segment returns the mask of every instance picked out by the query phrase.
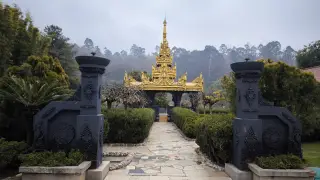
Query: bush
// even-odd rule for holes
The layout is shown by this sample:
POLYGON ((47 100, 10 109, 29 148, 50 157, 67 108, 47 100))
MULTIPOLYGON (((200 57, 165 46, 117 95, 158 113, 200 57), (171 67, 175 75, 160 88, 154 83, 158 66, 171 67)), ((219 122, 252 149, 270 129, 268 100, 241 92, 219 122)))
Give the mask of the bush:
POLYGON ((11 167, 19 167, 20 163, 19 159, 18 158, 19 154, 25 151, 28 147, 27 143, 23 142, 11 141, 5 141, 5 139, 1 138, 0 139, 0 168, 11 167))
POLYGON ((228 109, 221 109, 223 108, 219 109, 211 109, 211 110, 207 108, 198 108, 197 110, 199 114, 211 114, 209 113, 216 114, 222 114, 220 113, 226 114, 230 112, 230 110, 228 109))
POLYGON ((195 138, 196 136, 196 127, 198 123, 199 118, 197 113, 187 108, 176 107, 172 109, 172 112, 171 117, 173 121, 177 126, 179 128, 180 128, 185 135, 190 138, 195 138))
POLYGON ((62 152, 63 151, 57 152, 48 152, 50 151, 42 152, 37 152, 26 154, 20 155, 19 158, 21 161, 23 166, 44 166, 48 167, 65 166, 77 166, 84 161, 84 154, 77 150, 72 150, 68 153, 62 152))
MULTIPOLYGON (((150 129, 153 123, 155 118, 155 114, 153 109, 145 108, 139 108, 135 109, 112 109, 104 110, 103 113, 105 117, 105 122, 107 121, 109 125, 109 132, 105 134, 105 142, 114 143, 140 143, 144 141, 144 140, 149 134, 150 129)), ((108 131, 105 129, 106 133, 108 131)))
POLYGON ((303 161, 297 156, 290 154, 285 154, 287 155, 282 155, 263 157, 257 157, 255 161, 256 164, 262 168, 267 169, 302 169, 304 165, 303 161))
POLYGON ((216 114, 203 116, 203 120, 199 123, 197 131, 196 142, 199 146, 201 151, 205 154, 214 162, 218 164, 224 165, 224 163, 230 162, 231 158, 232 150, 232 122, 234 115, 230 113, 226 114, 216 114))

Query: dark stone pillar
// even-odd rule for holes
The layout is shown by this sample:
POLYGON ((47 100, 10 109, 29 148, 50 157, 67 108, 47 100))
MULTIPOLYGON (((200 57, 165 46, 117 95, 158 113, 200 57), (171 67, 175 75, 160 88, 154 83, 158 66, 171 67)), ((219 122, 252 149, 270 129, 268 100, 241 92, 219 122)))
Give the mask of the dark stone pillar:
POLYGON ((77 56, 76 59, 80 67, 81 74, 81 92, 80 111, 80 115, 77 116, 77 148, 84 152, 86 155, 88 160, 92 161, 92 168, 98 168, 102 161, 103 145, 104 121, 104 117, 101 113, 101 85, 102 75, 105 71, 105 67, 109 64, 110 60, 103 58, 91 56, 77 56))
POLYGON ((156 92, 152 91, 146 91, 146 94, 150 102, 148 106, 148 107, 152 107, 154 105, 156 92))
POLYGON ((261 141, 262 139, 262 120, 258 118, 258 110, 259 106, 258 99, 259 89, 258 84, 261 73, 263 69, 263 63, 259 62, 240 62, 231 64, 231 69, 235 72, 236 82, 236 117, 233 122, 233 164, 238 168, 242 170, 247 170, 247 160, 251 161, 252 160, 261 153, 262 147, 261 141))
POLYGON ((192 111, 196 111, 197 105, 198 104, 194 104, 194 101, 193 103, 192 98, 196 96, 198 92, 190 92, 188 93, 190 100, 191 105, 191 109, 192 111))
POLYGON ((264 65, 262 62, 239 62, 231 64, 231 69, 235 72, 236 84, 236 117, 233 121, 233 154, 232 163, 238 168, 242 170, 247 170, 247 162, 251 162, 258 156, 265 156, 285 154, 293 154, 302 158, 301 141, 301 124, 299 120, 294 117, 290 111, 286 108, 273 106, 273 104, 264 100, 259 89, 258 84, 264 65))
POLYGON ((183 92, 174 92, 172 93, 174 105, 176 107, 180 107, 181 103, 181 100, 183 92))

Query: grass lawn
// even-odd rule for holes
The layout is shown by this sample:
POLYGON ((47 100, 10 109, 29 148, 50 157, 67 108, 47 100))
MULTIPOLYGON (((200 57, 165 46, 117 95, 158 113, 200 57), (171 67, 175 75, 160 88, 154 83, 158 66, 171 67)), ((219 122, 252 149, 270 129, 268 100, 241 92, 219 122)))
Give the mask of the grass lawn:
POLYGON ((303 157, 307 162, 309 166, 314 167, 320 167, 320 142, 316 142, 312 143, 305 143, 302 145, 303 151, 303 157))

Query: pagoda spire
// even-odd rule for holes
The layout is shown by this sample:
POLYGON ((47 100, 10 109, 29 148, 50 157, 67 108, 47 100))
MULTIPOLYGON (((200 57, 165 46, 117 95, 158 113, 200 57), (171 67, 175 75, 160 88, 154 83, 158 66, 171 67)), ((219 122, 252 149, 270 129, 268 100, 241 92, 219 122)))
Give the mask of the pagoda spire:
MULTIPOLYGON (((167 24, 166 17, 163 22, 163 37, 162 42, 160 48, 159 56, 162 58, 168 58, 172 55, 170 55, 170 50, 169 45, 167 39, 167 31, 166 26, 167 28, 167 24)), ((170 59, 166 59, 169 60, 170 62, 170 59)))
POLYGON ((163 42, 166 42, 167 41, 167 37, 166 24, 167 26, 166 16, 163 22, 163 42))

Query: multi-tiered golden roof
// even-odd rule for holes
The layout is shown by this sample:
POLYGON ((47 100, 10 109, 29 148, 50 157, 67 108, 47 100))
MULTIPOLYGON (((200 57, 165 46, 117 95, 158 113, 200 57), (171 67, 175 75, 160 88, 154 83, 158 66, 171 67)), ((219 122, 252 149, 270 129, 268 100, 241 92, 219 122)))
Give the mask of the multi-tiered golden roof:
POLYGON ((176 65, 173 65, 173 58, 170 52, 169 43, 168 45, 166 27, 167 23, 164 19, 163 26, 164 24, 163 31, 163 39, 161 45, 159 54, 156 58, 156 66, 152 65, 152 75, 151 79, 143 72, 141 72, 141 77, 142 81, 136 81, 133 77, 129 75, 125 72, 124 78, 124 82, 125 86, 137 86, 143 90, 156 91, 185 91, 189 92, 196 91, 203 91, 203 80, 202 73, 199 74, 201 75, 190 82, 187 82, 187 73, 184 73, 176 82, 176 65))

